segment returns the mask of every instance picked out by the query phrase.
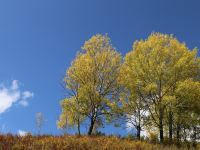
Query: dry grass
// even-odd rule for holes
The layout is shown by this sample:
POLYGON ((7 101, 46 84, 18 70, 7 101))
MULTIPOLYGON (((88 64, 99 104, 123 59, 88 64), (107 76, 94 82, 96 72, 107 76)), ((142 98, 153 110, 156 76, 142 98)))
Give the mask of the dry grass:
MULTIPOLYGON (((7 134, 9 135, 0 135, 0 150, 174 150, 178 149, 174 146, 168 147, 170 146, 164 146, 152 144, 145 142, 135 141, 126 139, 122 139, 117 137, 111 136, 112 137, 101 136, 97 137, 79 136, 72 136, 68 135, 62 136, 47 136, 49 135, 41 136, 34 136, 28 135, 23 137, 7 134)), ((189 149, 187 148, 181 147, 180 150, 189 149)))

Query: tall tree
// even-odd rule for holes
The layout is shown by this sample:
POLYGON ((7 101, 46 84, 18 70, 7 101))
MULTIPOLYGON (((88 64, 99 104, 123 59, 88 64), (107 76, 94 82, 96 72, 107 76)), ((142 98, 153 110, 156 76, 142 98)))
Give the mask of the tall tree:
POLYGON ((93 36, 90 40, 86 41, 82 48, 82 52, 81 50, 66 73, 66 86, 68 90, 72 90, 71 85, 77 85, 76 92, 72 96, 76 95, 76 99, 71 97, 63 100, 62 104, 67 102, 63 102, 65 101, 73 101, 75 107, 67 106, 63 107, 63 112, 67 112, 69 109, 74 110, 70 112, 72 113, 68 113, 67 116, 74 116, 78 113, 83 119, 80 120, 85 120, 89 121, 89 126, 88 135, 91 135, 95 124, 97 120, 103 122, 102 120, 106 118, 112 114, 112 107, 116 106, 118 99, 118 94, 119 88, 117 80, 117 76, 118 76, 121 63, 121 55, 115 50, 111 44, 109 37, 106 35, 98 35, 93 36))
POLYGON ((127 54, 125 58, 125 62, 127 65, 127 71, 125 79, 130 80, 129 82, 135 82, 135 84, 140 87, 141 91, 140 95, 145 103, 148 107, 148 111, 155 126, 159 129, 160 137, 160 141, 162 144, 164 137, 164 123, 165 111, 169 104, 170 99, 174 97, 174 95, 170 95, 176 86, 177 82, 182 81, 188 78, 194 78, 198 73, 199 61, 197 57, 197 49, 190 50, 184 43, 181 43, 175 38, 171 35, 169 35, 158 33, 153 33, 145 40, 136 41, 133 46, 133 50, 127 54))

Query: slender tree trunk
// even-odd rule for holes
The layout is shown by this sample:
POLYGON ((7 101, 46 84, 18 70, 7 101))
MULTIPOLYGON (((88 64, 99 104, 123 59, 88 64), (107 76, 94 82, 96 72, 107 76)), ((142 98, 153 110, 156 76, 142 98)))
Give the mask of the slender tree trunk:
POLYGON ((78 118, 78 127, 77 125, 78 131, 78 135, 81 135, 80 128, 80 120, 78 118))
POLYGON ((163 133, 164 135, 163 130, 163 125, 161 123, 160 128, 160 143, 163 143, 164 139, 164 136, 163 133))
POLYGON ((172 138, 173 134, 173 117, 172 119, 173 115, 172 117, 172 112, 170 109, 169 114, 169 121, 168 119, 169 125, 168 123, 169 129, 169 144, 172 144, 172 140, 173 136, 172 138))
POLYGON ((164 108, 162 104, 162 81, 160 76, 159 89, 159 99, 160 103, 159 110, 159 123, 160 137, 160 143, 163 143, 164 139, 164 134, 163 131, 164 133, 163 128, 163 120, 164 112, 164 108))
POLYGON ((177 129, 176 133, 177 145, 181 144, 180 143, 180 125, 181 124, 177 123, 177 129))
POLYGON ((196 142, 197 137, 196 126, 194 126, 193 129, 193 142, 196 142))
POLYGON ((185 127, 183 128, 184 136, 183 134, 184 142, 188 141, 187 140, 187 137, 186 128, 185 127))
POLYGON ((93 130, 95 121, 93 120, 95 119, 91 118, 90 126, 88 131, 88 135, 91 135, 93 130))
POLYGON ((162 108, 160 108, 159 113, 160 117, 159 115, 159 124, 160 138, 160 143, 163 143, 164 139, 164 135, 163 126, 163 112, 162 108))
POLYGON ((137 139, 140 140, 140 138, 141 128, 139 124, 137 127, 137 139))
POLYGON ((137 139, 140 140, 141 127, 141 123, 140 125, 141 122, 141 120, 140 116, 141 118, 140 113, 140 109, 139 107, 138 114, 138 119, 139 121, 137 127, 137 139))

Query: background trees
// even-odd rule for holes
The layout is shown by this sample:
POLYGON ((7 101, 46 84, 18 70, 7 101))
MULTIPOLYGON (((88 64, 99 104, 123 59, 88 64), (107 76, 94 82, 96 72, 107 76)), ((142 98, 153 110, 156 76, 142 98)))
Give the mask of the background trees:
POLYGON ((83 121, 89 122, 89 126, 88 135, 91 135, 93 130, 100 122, 101 126, 105 120, 111 120, 116 116, 125 116, 125 121, 131 123, 135 128, 137 132, 137 138, 140 139, 140 131, 149 128, 156 128, 159 132, 160 143, 164 142, 164 136, 168 136, 170 144, 176 138, 177 144, 180 140, 197 139, 199 133, 200 107, 200 60, 195 49, 190 50, 185 44, 178 41, 174 36, 160 33, 153 33, 145 40, 136 41, 133 46, 132 50, 126 55, 122 64, 120 53, 116 52, 107 36, 99 35, 94 36, 86 42, 68 70, 64 80, 69 96, 61 102, 62 109, 62 113, 58 122, 58 127, 64 127, 66 124, 71 125, 77 125, 80 135, 80 126, 83 121))
MULTIPOLYGON (((172 133, 174 116, 173 108, 178 109, 176 108, 184 109, 185 105, 178 105, 182 104, 186 96, 182 95, 176 96, 176 91, 179 86, 188 86, 189 83, 184 83, 189 79, 194 79, 198 76, 199 70, 199 58, 197 58, 197 53, 196 49, 192 50, 188 49, 184 43, 181 43, 175 38, 171 35, 162 34, 158 33, 153 33, 145 40, 136 41, 133 46, 133 50, 126 55, 123 66, 122 66, 124 85, 129 91, 130 95, 138 95, 135 97, 129 97, 128 101, 126 100, 127 103, 133 106, 131 98, 135 99, 135 103, 141 102, 145 106, 147 107, 152 121, 154 125, 159 129, 161 144, 164 139, 164 126, 168 126, 165 121, 165 117, 168 115, 169 137, 172 141, 172 133), (172 106, 176 103, 177 106, 172 106), (168 114, 165 114, 167 109, 168 114)), ((185 94, 189 94, 187 100, 190 99, 190 102, 193 103, 191 99, 195 94, 189 91, 185 94)), ((176 130, 179 131, 180 122, 177 122, 177 126, 176 130)), ((199 101, 198 97, 194 97, 194 101, 199 101)), ((179 115, 178 110, 175 115, 179 115)), ((139 108, 133 108, 134 111, 139 108)), ((194 82, 191 86, 196 83, 194 82)), ((190 87, 186 87, 187 89, 190 87)))

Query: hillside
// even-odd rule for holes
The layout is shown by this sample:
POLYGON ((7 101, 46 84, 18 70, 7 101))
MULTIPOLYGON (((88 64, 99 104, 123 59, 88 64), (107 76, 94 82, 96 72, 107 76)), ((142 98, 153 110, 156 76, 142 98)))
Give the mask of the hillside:
MULTIPOLYGON (((168 147, 170 146, 163 146, 156 144, 152 144, 145 142, 136 141, 128 139, 123 139, 116 137, 112 136, 108 137, 102 136, 97 137, 79 136, 72 136, 68 135, 62 136, 52 136, 48 135, 42 136, 35 136, 29 135, 21 137, 20 136, 8 134, 9 135, 0 135, 0 150, 174 150, 179 149, 174 146, 168 147)), ((185 146, 180 148, 182 150, 190 148, 185 146)), ((193 149, 195 148, 191 148, 189 149, 193 149)), ((198 148, 195 149, 199 149, 200 147, 198 148)))

